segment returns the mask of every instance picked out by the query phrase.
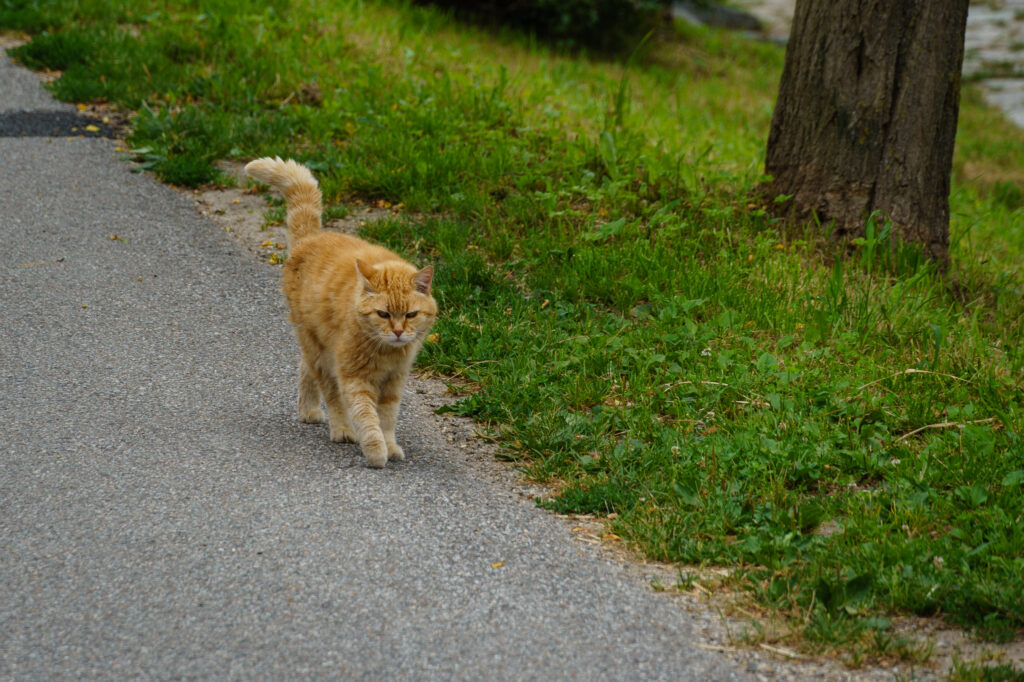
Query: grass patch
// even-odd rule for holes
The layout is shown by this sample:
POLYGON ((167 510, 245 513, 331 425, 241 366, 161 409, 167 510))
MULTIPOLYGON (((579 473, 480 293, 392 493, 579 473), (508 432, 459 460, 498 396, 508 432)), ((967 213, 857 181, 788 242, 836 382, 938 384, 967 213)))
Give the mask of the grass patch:
POLYGON ((321 0, 307 3, 228 1, 118 3, 83 0, 0 5, 0 25, 33 32, 32 42, 12 52, 27 65, 65 70, 52 88, 63 99, 112 102, 137 111, 131 141, 144 164, 170 182, 192 185, 218 179, 214 159, 293 156, 312 166, 335 213, 356 197, 399 203, 426 217, 368 224, 366 235, 438 266, 439 342, 425 347, 423 364, 469 383, 455 411, 488 423, 511 457, 539 481, 559 481, 560 494, 544 504, 561 512, 613 515, 612 529, 655 560, 734 567, 731 584, 788 621, 788 634, 774 639, 810 651, 855 650, 857 658, 919 656, 913 647, 890 634, 889 614, 938 615, 995 641, 1016 638, 1024 627, 1024 442, 1024 357, 1022 353, 1024 213, 1019 188, 1024 136, 965 90, 954 171, 951 274, 940 275, 914 250, 891 244, 887 225, 873 223, 847 259, 836 260, 820 225, 779 226, 751 193, 758 182, 783 52, 726 33, 690 28, 659 36, 623 63, 566 56, 513 36, 498 36, 453 23, 445 14, 400 3, 321 0))
POLYGON ((1024 682, 1024 671, 1018 670, 1011 664, 1002 664, 988 665, 972 662, 954 661, 954 666, 949 677, 950 682, 1024 682))

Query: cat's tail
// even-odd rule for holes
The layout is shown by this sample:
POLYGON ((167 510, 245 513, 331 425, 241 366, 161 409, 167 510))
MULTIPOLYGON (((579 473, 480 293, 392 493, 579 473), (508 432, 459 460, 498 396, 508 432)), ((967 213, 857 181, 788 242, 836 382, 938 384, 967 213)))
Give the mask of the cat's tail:
POLYGON ((248 163, 244 168, 247 175, 282 192, 286 200, 289 249, 302 239, 321 230, 322 196, 316 180, 308 168, 292 160, 283 160, 279 157, 274 158, 264 157, 248 163))

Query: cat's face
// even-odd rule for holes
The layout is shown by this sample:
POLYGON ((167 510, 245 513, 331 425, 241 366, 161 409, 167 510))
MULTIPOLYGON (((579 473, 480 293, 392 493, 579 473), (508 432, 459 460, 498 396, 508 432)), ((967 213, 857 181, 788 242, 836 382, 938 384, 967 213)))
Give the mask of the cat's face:
POLYGON ((377 343, 394 348, 402 348, 416 341, 422 341, 436 319, 437 306, 429 291, 434 270, 429 266, 416 272, 406 265, 391 267, 384 265, 369 267, 357 262, 357 266, 363 285, 357 309, 364 333, 377 343))

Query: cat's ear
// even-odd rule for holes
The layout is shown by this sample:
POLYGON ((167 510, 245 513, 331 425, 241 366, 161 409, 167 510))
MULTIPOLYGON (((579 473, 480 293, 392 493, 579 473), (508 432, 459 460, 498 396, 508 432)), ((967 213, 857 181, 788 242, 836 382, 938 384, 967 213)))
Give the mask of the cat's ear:
POLYGON ((370 279, 373 275, 374 269, 358 259, 355 259, 356 271, 357 276, 366 294, 373 294, 377 293, 371 284, 370 279))
POLYGON ((423 294, 429 294, 434 272, 432 265, 428 265, 416 273, 413 280, 416 291, 423 294))

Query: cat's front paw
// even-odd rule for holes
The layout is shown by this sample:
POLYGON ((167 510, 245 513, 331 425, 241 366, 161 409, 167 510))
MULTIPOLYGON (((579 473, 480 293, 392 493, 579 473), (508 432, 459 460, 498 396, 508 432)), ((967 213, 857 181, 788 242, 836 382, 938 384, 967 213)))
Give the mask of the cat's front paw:
POLYGON ((395 442, 387 442, 388 459, 390 460, 401 461, 405 459, 404 451, 402 447, 395 442))
POLYGON ((384 468, 388 459, 388 448, 383 441, 374 441, 362 444, 361 448, 369 466, 373 468, 384 468))

